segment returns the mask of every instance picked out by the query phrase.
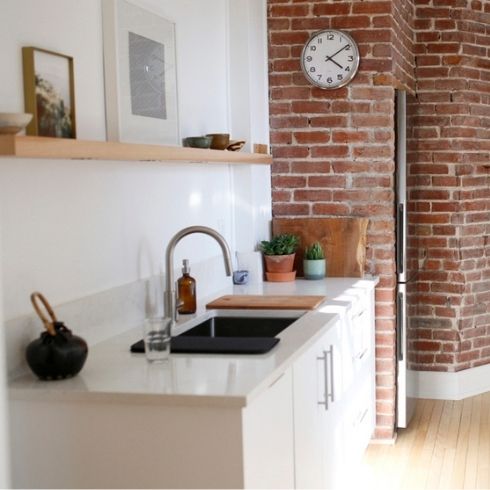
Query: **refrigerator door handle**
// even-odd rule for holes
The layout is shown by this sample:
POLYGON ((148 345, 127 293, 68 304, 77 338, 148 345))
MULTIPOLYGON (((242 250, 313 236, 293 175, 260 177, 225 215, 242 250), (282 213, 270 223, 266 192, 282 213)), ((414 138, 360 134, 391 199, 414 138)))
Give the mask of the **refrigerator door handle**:
POLYGON ((406 330, 405 326, 406 318, 406 313, 405 294, 403 290, 398 292, 397 297, 396 315, 397 329, 397 357, 398 361, 403 361, 405 353, 404 351, 406 330))
POLYGON ((403 203, 399 203, 397 209, 397 241, 396 239, 397 247, 397 272, 399 276, 404 274, 405 252, 405 212, 403 203))

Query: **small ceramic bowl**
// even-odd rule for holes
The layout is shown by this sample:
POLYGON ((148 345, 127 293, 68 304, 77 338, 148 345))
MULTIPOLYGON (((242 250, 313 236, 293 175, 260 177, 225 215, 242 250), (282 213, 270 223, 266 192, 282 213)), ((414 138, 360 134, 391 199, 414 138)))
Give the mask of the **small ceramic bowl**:
POLYGON ((216 133, 212 134, 208 134, 206 135, 212 138, 211 147, 212 149, 223 150, 227 148, 230 142, 230 135, 227 133, 216 133))
POLYGON ((33 116, 29 113, 0 113, 0 134, 15 134, 19 132, 27 126, 30 122, 33 116))
POLYGON ((194 137, 188 137, 183 139, 183 146, 185 147, 202 148, 206 149, 210 148, 212 140, 212 138, 208 136, 196 136, 194 137))

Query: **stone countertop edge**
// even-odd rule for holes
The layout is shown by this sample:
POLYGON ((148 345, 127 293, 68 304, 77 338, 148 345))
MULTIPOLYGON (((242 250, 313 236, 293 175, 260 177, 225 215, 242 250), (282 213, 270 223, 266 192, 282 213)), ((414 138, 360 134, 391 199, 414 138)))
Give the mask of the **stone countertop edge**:
MULTIPOLYGON (((256 355, 171 354, 169 361, 162 364, 148 364, 143 354, 130 354, 129 346, 141 338, 141 329, 137 328, 124 332, 91 347, 86 365, 78 375, 69 379, 54 381, 40 381, 31 372, 9 382, 9 395, 12 400, 55 402, 79 402, 153 404, 172 406, 231 408, 246 407, 251 401, 279 378, 309 346, 313 344, 338 318, 339 314, 321 310, 330 304, 339 304, 347 308, 351 307, 356 298, 352 293, 357 289, 373 289, 379 281, 377 277, 359 278, 330 278, 318 281, 297 280, 290 283, 263 283, 255 285, 235 286, 202 299, 195 314, 179 320, 175 333, 179 334, 215 312, 227 315, 236 310, 206 310, 205 306, 209 301, 226 294, 308 295, 323 294, 327 299, 313 311, 295 311, 303 315, 289 327, 278 335, 282 340, 268 354, 256 355)), ((261 313, 272 315, 290 316, 296 313, 291 310, 240 310, 251 317, 261 313)))

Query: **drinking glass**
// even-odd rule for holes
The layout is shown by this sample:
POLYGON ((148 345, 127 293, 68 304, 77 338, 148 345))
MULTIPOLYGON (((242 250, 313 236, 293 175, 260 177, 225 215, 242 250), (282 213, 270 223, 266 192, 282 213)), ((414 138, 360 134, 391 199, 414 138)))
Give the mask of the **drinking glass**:
POLYGON ((170 346, 171 334, 170 330, 171 324, 171 319, 167 317, 155 317, 145 319, 144 324, 144 341, 146 358, 150 362, 162 362, 168 359, 170 351, 170 346))

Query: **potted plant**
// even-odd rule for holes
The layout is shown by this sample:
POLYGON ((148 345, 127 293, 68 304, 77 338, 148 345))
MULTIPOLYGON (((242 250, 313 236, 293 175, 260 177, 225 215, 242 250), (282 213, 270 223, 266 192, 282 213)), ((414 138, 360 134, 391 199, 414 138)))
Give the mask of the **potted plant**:
POLYGON ((291 234, 282 234, 274 236, 270 241, 261 241, 260 248, 264 255, 267 280, 281 282, 294 280, 297 271, 293 271, 295 254, 299 244, 299 236, 291 234))
POLYGON ((312 280, 325 278, 326 273, 326 261, 324 252, 322 247, 319 242, 315 242, 305 249, 303 264, 304 278, 312 280))

